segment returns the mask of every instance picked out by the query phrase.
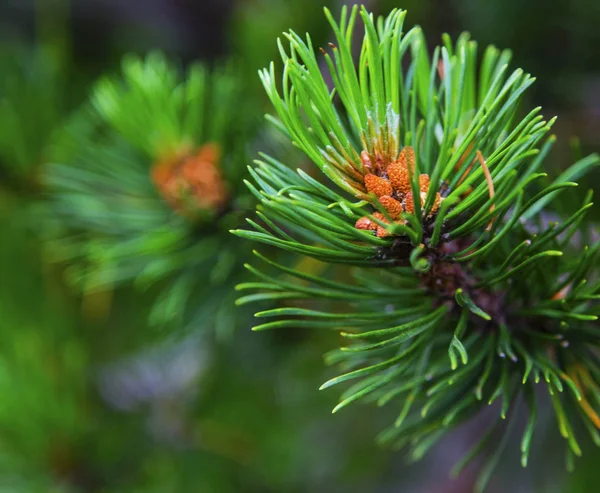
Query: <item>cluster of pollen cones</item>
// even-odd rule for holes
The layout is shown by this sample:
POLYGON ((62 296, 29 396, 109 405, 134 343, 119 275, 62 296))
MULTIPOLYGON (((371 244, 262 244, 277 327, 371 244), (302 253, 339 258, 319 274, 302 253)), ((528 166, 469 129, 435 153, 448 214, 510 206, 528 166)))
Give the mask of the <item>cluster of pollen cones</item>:
MULTIPOLYGON (((405 146, 399 154, 398 159, 386 164, 379 159, 374 163, 366 151, 362 151, 361 158, 364 166, 369 172, 364 177, 364 183, 367 191, 376 195, 380 203, 386 210, 390 218, 397 224, 406 224, 400 216, 403 212, 414 213, 414 199, 412 191, 411 177, 414 173, 415 159, 413 147, 405 146)), ((394 235, 376 222, 365 216, 359 219, 354 226, 358 229, 374 231, 378 237, 386 237, 394 235)), ((430 178, 428 174, 419 174, 420 203, 423 207, 429 188, 430 178)), ((437 193, 429 215, 435 214, 439 208, 442 199, 439 193, 437 193)), ((388 218, 380 212, 375 212, 372 216, 382 223, 389 224, 388 218)))
POLYGON ((163 198, 179 213, 186 215, 195 209, 216 210, 220 208, 226 203, 228 196, 225 182, 222 177, 219 169, 220 149, 216 144, 209 143, 204 145, 195 153, 189 153, 160 162, 152 168, 152 179, 163 198))

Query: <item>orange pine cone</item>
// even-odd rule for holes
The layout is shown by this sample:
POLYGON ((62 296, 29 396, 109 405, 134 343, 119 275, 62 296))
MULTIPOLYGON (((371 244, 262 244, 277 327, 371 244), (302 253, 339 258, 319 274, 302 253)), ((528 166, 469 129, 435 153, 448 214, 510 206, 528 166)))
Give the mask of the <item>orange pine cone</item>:
POLYGON ((216 144, 208 143, 200 148, 195 154, 189 154, 183 157, 179 156, 156 164, 151 171, 152 179, 163 198, 177 211, 185 214, 190 198, 197 207, 205 209, 215 209, 221 207, 228 198, 226 184, 221 175, 218 165, 220 154, 219 148, 216 144))
MULTIPOLYGON (((391 234, 387 231, 385 227, 375 223, 377 227, 376 230, 376 235, 381 238, 391 236, 391 234)), ((373 217, 385 224, 389 224, 389 222, 382 213, 377 212, 373 214, 373 217)))
POLYGON ((406 196, 405 198, 404 205, 406 212, 413 214, 415 209, 414 207, 414 203, 413 196, 412 192, 409 192, 406 196))
POLYGON ((430 215, 437 213, 441 204, 442 200, 440 193, 438 193, 440 192, 436 193, 435 199, 430 212, 430 215))
POLYGON ((398 219, 403 211, 402 203, 391 197, 386 195, 379 198, 381 204, 388 212, 393 219, 398 219))
POLYGON ((412 172, 414 172, 415 162, 415 158, 414 149, 410 146, 405 146, 400 153, 398 161, 401 165, 412 172))
POLYGON ((393 236, 393 234, 388 231, 388 230, 381 226, 379 226, 377 227, 377 231, 376 233, 377 237, 382 238, 393 236))
POLYGON ((387 195, 391 195, 393 192, 392 184, 387 180, 373 174, 367 174, 364 178, 364 182, 366 187, 368 191, 374 193, 378 197, 387 195))
POLYGON ((377 229, 378 225, 370 219, 369 218, 365 216, 356 221, 355 226, 357 229, 364 230, 370 230, 374 231, 377 229))
POLYGON ((410 192, 411 188, 411 185, 408 171, 404 165, 400 161, 396 161, 388 166, 387 172, 390 180, 395 190, 404 195, 410 192))
MULTIPOLYGON (((405 211, 409 213, 414 214, 415 209, 414 204, 413 194, 412 193, 408 193, 405 199, 405 211)), ((427 195, 425 192, 420 192, 420 198, 421 202, 420 203, 422 207, 424 203, 427 195)))

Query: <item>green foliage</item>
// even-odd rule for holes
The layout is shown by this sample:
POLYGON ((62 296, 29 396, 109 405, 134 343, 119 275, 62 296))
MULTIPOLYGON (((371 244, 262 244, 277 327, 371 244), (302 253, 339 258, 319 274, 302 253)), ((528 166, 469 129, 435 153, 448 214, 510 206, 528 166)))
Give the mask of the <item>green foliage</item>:
POLYGON ((67 491, 51 484, 53 471, 65 457, 64 453, 83 435, 85 428, 86 374, 87 356, 70 316, 68 308, 57 292, 49 296, 50 288, 55 288, 49 272, 44 270, 40 262, 39 247, 28 230, 32 226, 33 215, 23 200, 0 204, 0 226, 4 235, 0 247, 0 262, 4 282, 0 285, 0 333, 2 349, 0 353, 0 390, 4 396, 0 414, 0 491, 26 492, 67 491))
POLYGON ((244 173, 248 139, 254 130, 239 82, 229 68, 212 72, 199 65, 192 66, 184 77, 160 54, 154 52, 144 60, 129 56, 124 59, 121 77, 102 78, 94 87, 91 98, 93 107, 76 116, 53 150, 56 163, 49 166, 45 178, 51 193, 53 218, 47 219, 54 230, 49 246, 54 258, 72 262, 67 271, 69 280, 87 292, 99 289, 110 289, 118 283, 133 280, 139 288, 155 290, 157 298, 150 315, 151 322, 157 324, 173 323, 214 328, 223 335, 234 327, 234 316, 228 307, 233 301, 229 288, 235 280, 244 257, 227 233, 252 203, 240 184, 244 173), (177 173, 179 163, 210 147, 212 161, 199 159, 200 173, 209 166, 218 167, 218 184, 226 191, 221 194, 226 200, 211 207, 194 202, 204 197, 187 196, 177 188, 161 190, 165 183, 152 178, 153 171, 162 166, 170 173, 177 173))
POLYGON ((234 234, 329 264, 340 263, 341 280, 290 269, 257 254, 264 264, 285 274, 275 278, 254 267, 248 267, 262 281, 238 286, 255 292, 238 300, 240 305, 259 300, 286 300, 288 307, 262 311, 256 315, 277 320, 257 325, 254 330, 292 326, 340 329, 347 345, 326 355, 327 362, 337 365, 344 373, 324 384, 323 388, 351 381, 334 412, 358 400, 398 406, 396 422, 380 435, 380 441, 395 447, 409 447, 412 459, 419 459, 450 430, 497 401, 498 420, 471 453, 457 465, 456 474, 482 450, 489 450, 489 461, 482 469, 476 490, 483 490, 512 429, 523 399, 530 413, 522 441, 522 465, 526 466, 537 420, 535 384, 545 382, 561 434, 567 441, 567 466, 582 451, 574 432, 575 420, 585 425, 595 443, 600 444, 600 361, 596 355, 600 291, 599 243, 585 217, 592 204, 591 193, 579 195, 570 192, 577 179, 599 163, 597 155, 581 159, 553 181, 541 169, 556 138, 547 135, 555 119, 546 122, 536 108, 522 115, 518 102, 534 79, 520 69, 509 71, 510 52, 487 47, 479 57, 477 44, 463 33, 454 44, 447 35, 430 57, 425 38, 418 26, 403 33, 404 11, 395 10, 385 18, 376 19, 363 8, 344 9, 339 24, 325 11, 337 38, 329 51, 318 58, 310 40, 290 31, 279 45, 284 67, 279 83, 274 64, 260 76, 280 120, 270 119, 310 158, 328 180, 324 184, 301 170, 295 171, 267 155, 250 171, 255 184, 247 184, 260 203, 257 209, 263 223, 250 222, 254 230, 235 230, 234 234), (408 193, 394 196, 405 208, 397 218, 384 206, 382 194, 367 186, 365 176, 378 172, 379 179, 388 180, 386 168, 402 159, 410 146, 415 150, 414 171, 407 167, 411 197, 420 197, 407 213, 408 193), (353 61, 354 32, 360 16, 365 29, 358 64, 353 61), (313 310, 293 305, 306 297, 330 302, 330 310, 313 310), (377 232, 356 227, 362 217, 381 227, 377 232), (425 191, 420 184, 422 174, 428 174, 429 185, 425 191), (322 67, 327 67, 333 87, 324 78, 322 67), (344 310, 335 309, 342 301, 350 304, 344 310), (494 438, 501 432, 504 436, 497 447, 494 438), (344 266, 353 269, 350 281, 344 266))
POLYGON ((31 50, 21 46, 10 47, 2 45, 0 49, 0 122, 0 168, 5 176, 21 187, 27 179, 31 179, 36 170, 48 157, 48 146, 52 136, 64 117, 66 103, 64 95, 64 75, 60 71, 60 67, 45 55, 43 49, 31 50))

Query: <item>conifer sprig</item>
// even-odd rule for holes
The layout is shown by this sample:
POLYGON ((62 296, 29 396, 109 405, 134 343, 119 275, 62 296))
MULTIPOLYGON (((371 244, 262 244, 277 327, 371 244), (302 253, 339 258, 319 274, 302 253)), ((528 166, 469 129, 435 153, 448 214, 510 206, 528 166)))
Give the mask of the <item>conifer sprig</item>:
POLYGON ((251 170, 254 183, 247 184, 259 201, 260 223, 249 221, 254 230, 236 230, 235 234, 324 262, 353 266, 354 282, 309 274, 280 265, 257 253, 264 265, 286 274, 278 279, 250 266, 262 282, 241 284, 238 289, 255 291, 237 300, 239 304, 263 300, 286 300, 288 307, 259 312, 257 317, 277 319, 255 326, 255 330, 294 326, 340 329, 348 344, 326 356, 329 363, 338 365, 344 374, 325 383, 323 388, 351 381, 334 412, 358 400, 398 406, 398 419, 379 439, 398 447, 410 446, 412 458, 419 459, 452 427, 464 422, 492 403, 499 401, 499 421, 458 467, 457 472, 487 445, 491 462, 483 470, 477 489, 483 489, 498 458, 491 439, 504 427, 503 420, 525 402, 531 416, 522 440, 522 464, 527 465, 537 414, 533 385, 543 380, 550 395, 560 432, 568 442, 568 464, 582 451, 572 429, 574 420, 582 420, 595 442, 600 445, 600 361, 596 356, 600 291, 599 244, 593 241, 585 217, 591 206, 591 193, 579 197, 567 190, 577 186, 575 180, 599 162, 597 155, 580 160, 551 182, 542 166, 556 138, 547 135, 555 119, 545 121, 537 107, 521 117, 519 101, 534 79, 520 69, 509 71, 510 52, 487 47, 480 58, 477 44, 463 33, 454 44, 447 35, 430 58, 422 31, 416 27, 403 34, 404 11, 394 10, 388 17, 376 19, 363 8, 343 9, 339 23, 326 11, 337 41, 317 56, 309 36, 304 40, 294 32, 286 33, 287 49, 279 42, 284 71, 279 82, 274 64, 260 74, 279 119, 271 118, 326 176, 325 183, 301 170, 294 171, 266 155, 251 170), (294 299, 346 302, 351 306, 341 312, 293 307, 294 299), (366 28, 359 58, 355 63, 350 47, 359 16, 366 28), (571 214, 549 224, 547 218, 558 198, 571 214), (321 71, 320 59, 327 65, 334 87, 329 89, 321 71))
POLYGON ((83 111, 55 148, 56 163, 47 167, 46 180, 51 192, 54 232, 49 246, 54 257, 71 262, 67 271, 71 281, 86 291, 113 286, 126 281, 133 281, 138 287, 158 289, 157 300, 151 311, 150 320, 158 325, 175 321, 186 326, 220 326, 220 332, 229 330, 234 326, 232 314, 227 305, 232 303, 231 286, 242 264, 242 259, 228 233, 250 206, 249 195, 242 183, 248 142, 254 127, 244 110, 241 85, 231 68, 210 71, 201 65, 193 65, 184 76, 160 53, 152 53, 143 60, 132 56, 125 57, 120 77, 104 77, 94 86, 91 96, 92 107, 83 111))

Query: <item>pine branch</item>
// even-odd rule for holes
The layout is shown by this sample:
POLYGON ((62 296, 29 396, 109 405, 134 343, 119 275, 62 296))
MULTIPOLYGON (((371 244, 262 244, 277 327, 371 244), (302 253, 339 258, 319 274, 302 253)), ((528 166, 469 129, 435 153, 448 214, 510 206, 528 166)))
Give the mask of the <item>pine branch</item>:
POLYGON ((520 118, 520 99, 535 79, 520 69, 509 70, 510 52, 487 47, 479 57, 477 43, 463 33, 454 44, 447 35, 430 56, 420 27, 402 32, 406 11, 394 10, 385 18, 375 19, 365 8, 343 9, 339 23, 325 10, 337 40, 318 56, 310 40, 290 31, 278 45, 284 66, 279 80, 274 64, 259 73, 279 119, 271 118, 322 172, 324 182, 263 155, 251 172, 253 183, 246 183, 259 202, 260 223, 250 221, 253 230, 235 230, 236 235, 353 271, 353 282, 340 282, 290 269, 257 254, 264 265, 286 274, 285 278, 269 275, 258 267, 247 267, 262 281, 238 286, 254 293, 240 298, 239 303, 286 298, 289 308, 259 312, 257 316, 278 318, 256 326, 254 330, 298 326, 339 329, 348 344, 326 357, 345 372, 324 384, 322 389, 353 380, 333 412, 359 400, 398 406, 398 419, 379 439, 393 447, 409 447, 413 458, 418 459, 450 429, 470 419, 494 402, 501 402, 498 420, 460 468, 485 449, 491 454, 476 486, 483 491, 507 439, 497 446, 489 440, 494 430, 510 434, 522 395, 531 413, 522 443, 522 463, 526 466, 537 420, 531 383, 544 381, 552 400, 559 428, 572 454, 581 455, 571 420, 577 415, 595 439, 600 418, 600 362, 596 356, 600 289, 598 243, 582 247, 573 238, 591 229, 585 215, 592 205, 590 193, 583 197, 570 193, 578 178, 600 163, 597 155, 582 158, 552 182, 541 169, 555 139, 549 132, 555 120, 545 121, 537 107, 520 118), (321 308, 334 300, 345 300, 349 306, 342 311, 294 309, 293 299, 317 299, 321 308), (358 61, 352 59, 353 32, 360 19, 366 28, 358 61), (547 225, 543 219, 559 199, 571 214, 547 225), (335 88, 330 91, 320 67, 324 59, 335 88))
POLYGON ((69 262, 67 274, 71 282, 86 292, 132 282, 140 289, 153 289, 157 294, 149 318, 155 325, 168 323, 188 327, 216 327, 223 336, 235 326, 229 306, 233 303, 232 284, 241 271, 244 258, 228 233, 229 228, 238 224, 252 202, 241 182, 245 174, 247 143, 256 127, 248 117, 239 81, 230 67, 211 71, 200 65, 192 66, 184 76, 160 53, 152 53, 143 60, 132 56, 124 57, 121 76, 103 77, 92 89, 90 106, 76 116, 54 147, 54 155, 59 162, 48 166, 45 178, 51 194, 51 217, 47 219, 51 229, 49 247, 54 259, 69 262))

